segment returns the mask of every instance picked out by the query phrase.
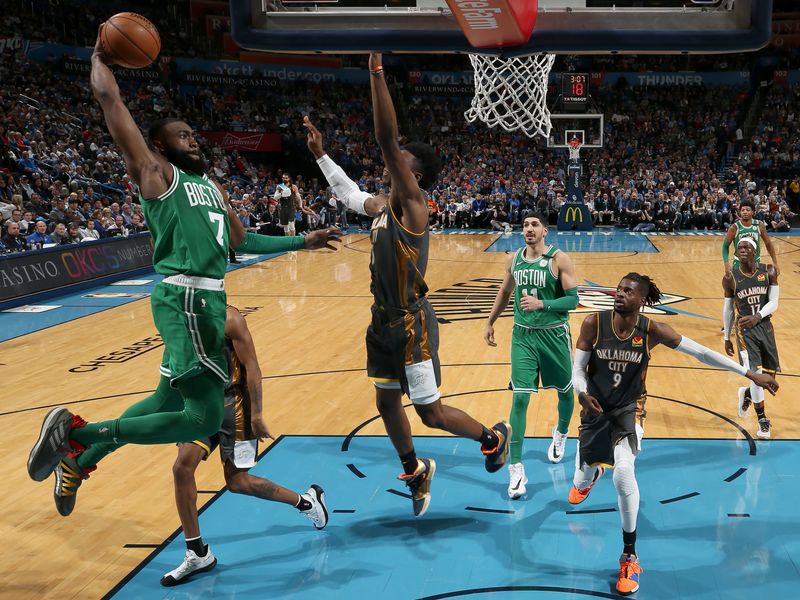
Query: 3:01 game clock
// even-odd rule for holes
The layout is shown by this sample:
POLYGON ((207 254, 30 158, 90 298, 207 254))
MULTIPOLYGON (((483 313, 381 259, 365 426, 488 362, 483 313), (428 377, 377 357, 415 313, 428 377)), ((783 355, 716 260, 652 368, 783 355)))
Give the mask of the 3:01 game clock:
POLYGON ((588 73, 562 73, 562 101, 565 108, 576 110, 585 111, 588 103, 589 89, 589 77, 588 73))

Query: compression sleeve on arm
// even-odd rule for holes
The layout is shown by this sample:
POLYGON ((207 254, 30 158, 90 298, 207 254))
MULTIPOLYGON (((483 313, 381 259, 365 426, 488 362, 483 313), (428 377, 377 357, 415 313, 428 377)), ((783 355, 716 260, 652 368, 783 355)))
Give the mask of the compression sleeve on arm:
POLYGON ((234 250, 245 252, 260 254, 265 254, 301 250, 305 248, 305 238, 301 236, 269 236, 248 232, 245 236, 244 241, 234 250))
POLYGON ((543 302, 544 310, 550 312, 567 312, 576 308, 579 302, 578 293, 577 288, 571 288, 565 291, 565 296, 560 298, 552 299, 544 299, 543 302))
POLYGON ((724 237, 722 245, 722 256, 724 264, 727 265, 729 262, 729 248, 730 242, 724 237))
POLYGON ((338 199, 349 209, 361 214, 367 214, 365 207, 365 201, 373 195, 360 190, 357 184, 347 176, 345 172, 326 154, 317 159, 317 163, 334 191, 338 199))
POLYGON ((578 394, 587 392, 588 387, 587 372, 587 368, 591 354, 591 352, 578 349, 575 349, 572 372, 572 381, 574 390, 578 394))
POLYGON ((730 340, 731 327, 733 316, 733 305, 734 299, 726 297, 724 300, 723 315, 724 338, 725 342, 730 340))
POLYGON ((779 285, 770 285, 768 293, 768 302, 761 309, 756 312, 760 315, 762 319, 774 313, 779 304, 779 285))
POLYGON ((747 368, 708 348, 699 344, 684 336, 682 336, 680 343, 675 349, 692 357, 703 363, 713 367, 720 368, 745 376, 748 371, 747 368))

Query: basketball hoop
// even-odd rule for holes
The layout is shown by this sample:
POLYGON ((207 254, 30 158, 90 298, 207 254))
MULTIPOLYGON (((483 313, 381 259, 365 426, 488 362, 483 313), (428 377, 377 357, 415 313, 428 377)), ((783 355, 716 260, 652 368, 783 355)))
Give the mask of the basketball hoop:
POLYGON ((464 115, 469 122, 482 121, 489 127, 499 126, 509 132, 521 131, 530 138, 538 135, 548 138, 551 129, 550 114, 546 102, 549 74, 555 58, 554 54, 542 54, 514 57, 489 56, 470 54, 470 60, 475 71, 474 78, 475 93, 470 108, 464 115))
POLYGON ((569 157, 570 161, 579 161, 579 153, 582 146, 582 142, 577 137, 573 137, 568 143, 569 157))

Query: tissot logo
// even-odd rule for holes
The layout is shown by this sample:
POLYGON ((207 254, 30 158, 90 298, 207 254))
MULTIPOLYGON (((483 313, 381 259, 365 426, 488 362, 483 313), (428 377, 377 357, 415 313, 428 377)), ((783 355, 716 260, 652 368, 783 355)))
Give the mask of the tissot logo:
MULTIPOLYGON (((502 283, 502 279, 488 278, 480 278, 464 282, 456 283, 449 287, 439 289, 429 294, 428 297, 436 312, 439 323, 446 324, 456 321, 486 319, 490 313, 497 293, 502 283)), ((578 285, 579 301, 578 307, 571 313, 581 313, 598 312, 612 309, 616 288, 590 284, 578 285)), ((672 315, 679 311, 671 310, 668 305, 686 301, 688 297, 664 292, 660 305, 644 307, 643 314, 672 315)), ((511 302, 501 317, 513 317, 513 302, 511 302)))
MULTIPOLYGON (((100 368, 106 366, 124 363, 151 351, 163 346, 163 341, 160 335, 155 335, 129 344, 126 346, 69 369, 70 373, 86 373, 95 371, 100 368)), ((252 307, 240 307, 239 310, 245 317, 261 308, 257 306, 252 307)))

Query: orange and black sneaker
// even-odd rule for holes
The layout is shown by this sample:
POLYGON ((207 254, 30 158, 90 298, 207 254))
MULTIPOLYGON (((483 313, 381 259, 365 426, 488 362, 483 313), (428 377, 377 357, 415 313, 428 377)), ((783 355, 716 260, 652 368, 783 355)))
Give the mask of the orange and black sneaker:
POLYGON ((418 517, 423 515, 426 511, 430 503, 430 490, 431 482, 435 474, 436 464, 433 459, 419 458, 417 468, 413 474, 402 474, 397 477, 405 483, 411 493, 413 506, 414 515, 418 517))
POLYGON ((485 457, 485 468, 490 474, 499 471, 504 466, 507 461, 509 452, 509 444, 512 433, 511 425, 505 420, 494 425, 492 429, 497 436, 498 442, 494 448, 487 448, 482 445, 481 450, 485 457))
POLYGON ((605 471, 605 467, 598 467, 593 480, 591 484, 585 488, 579 489, 573 484, 569 492, 568 501, 570 504, 575 505, 582 503, 588 496, 593 487, 605 471))
POLYGON ((643 570, 639 564, 637 556, 622 553, 619 561, 620 569, 616 585, 616 589, 620 594, 627 595, 636 592, 639 588, 639 577, 643 570))

